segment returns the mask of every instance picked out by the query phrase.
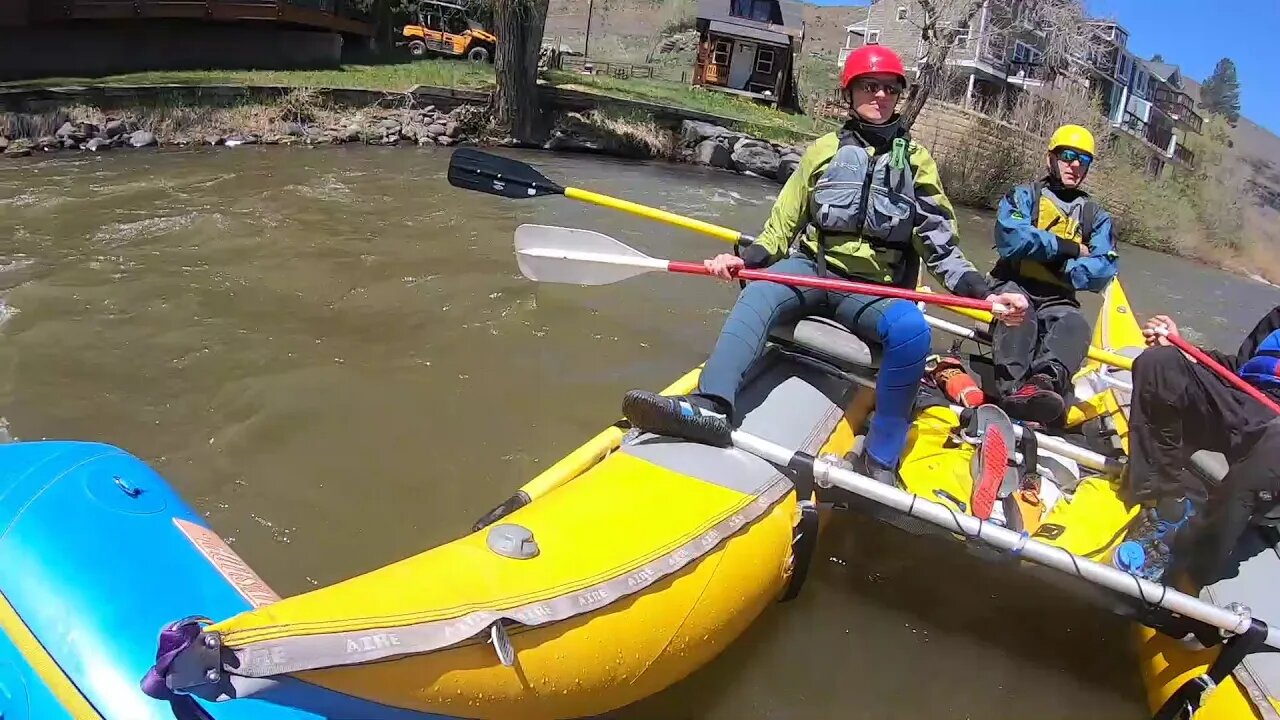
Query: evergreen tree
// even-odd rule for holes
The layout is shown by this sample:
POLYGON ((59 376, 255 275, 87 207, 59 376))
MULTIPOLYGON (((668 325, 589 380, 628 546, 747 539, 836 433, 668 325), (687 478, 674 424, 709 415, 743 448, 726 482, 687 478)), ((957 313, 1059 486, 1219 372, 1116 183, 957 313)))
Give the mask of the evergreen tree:
POLYGON ((1201 105, 1207 110, 1224 116, 1234 125, 1240 117, 1240 86, 1235 65, 1229 58, 1223 58, 1217 64, 1212 74, 1203 84, 1201 92, 1201 105))
POLYGON ((1162 54, 1157 53, 1151 58, 1151 62, 1164 62, 1162 54))

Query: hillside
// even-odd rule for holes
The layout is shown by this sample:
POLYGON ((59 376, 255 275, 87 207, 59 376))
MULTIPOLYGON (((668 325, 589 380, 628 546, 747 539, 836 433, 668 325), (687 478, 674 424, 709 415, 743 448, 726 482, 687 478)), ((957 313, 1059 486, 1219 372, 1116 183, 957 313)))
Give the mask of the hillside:
MULTIPOLYGON (((1245 117, 1242 117, 1232 132, 1232 146, 1227 157, 1229 162, 1241 165, 1238 171, 1249 201, 1245 219, 1246 233, 1269 241, 1264 248, 1265 253, 1274 252, 1274 245, 1280 245, 1280 137, 1245 117)), ((1199 107, 1201 84, 1189 78, 1184 78, 1184 88, 1199 107)))
MULTIPOLYGON (((591 57, 603 60, 644 62, 648 53, 658 44, 668 29, 679 27, 682 19, 689 28, 696 13, 696 0, 594 0, 591 26, 591 57)), ((806 26, 805 55, 816 54, 833 63, 846 40, 845 26, 865 18, 866 6, 819 6, 804 4, 804 17, 806 26)), ((565 44, 574 50, 583 51, 587 21, 588 0, 551 0, 546 29, 547 41, 565 44)))
POLYGON ((1249 190, 1254 195, 1256 202, 1270 213, 1272 222, 1280 224, 1280 138, 1268 130, 1247 119, 1242 117, 1233 135, 1236 156, 1251 167, 1252 175, 1249 180, 1249 190))

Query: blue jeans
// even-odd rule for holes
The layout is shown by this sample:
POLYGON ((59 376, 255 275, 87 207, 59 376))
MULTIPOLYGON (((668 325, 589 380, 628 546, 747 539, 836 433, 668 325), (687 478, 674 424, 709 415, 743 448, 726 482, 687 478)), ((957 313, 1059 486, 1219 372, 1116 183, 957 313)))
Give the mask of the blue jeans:
MULTIPOLYGON (((879 343, 884 346, 876 388, 876 407, 865 442, 865 451, 881 464, 896 469, 907 439, 914 401, 930 349, 931 331, 918 307, 908 301, 808 288, 799 288, 766 281, 751 281, 740 294, 701 373, 698 394, 718 399, 730 409, 731 419, 738 419, 733 405, 745 375, 754 361, 762 355, 770 328, 806 315, 820 315, 834 319, 859 336, 879 343)), ((816 264, 807 258, 792 256, 768 268, 779 273, 817 275, 816 264)))

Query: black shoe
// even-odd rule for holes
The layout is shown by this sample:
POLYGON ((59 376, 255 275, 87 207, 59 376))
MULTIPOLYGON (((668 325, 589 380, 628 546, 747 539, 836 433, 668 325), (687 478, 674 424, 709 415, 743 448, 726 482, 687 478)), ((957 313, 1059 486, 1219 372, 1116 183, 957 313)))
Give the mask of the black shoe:
POLYGON ((852 471, 868 477, 882 484, 900 489, 905 489, 905 484, 895 469, 883 465, 863 450, 863 452, 848 452, 843 459, 851 466, 852 471))
POLYGON ((626 393, 622 405, 623 416, 636 428, 656 434, 681 438, 720 447, 731 447, 731 427, 725 414, 711 408, 712 401, 696 396, 665 396, 648 391, 633 390, 626 393))
POLYGON ((1065 402, 1061 394, 1056 391, 1052 379, 1043 374, 1036 374, 1012 394, 1002 399, 1000 405, 1011 417, 1024 421, 1034 422, 1044 426, 1050 425, 1059 419, 1065 411, 1065 402))

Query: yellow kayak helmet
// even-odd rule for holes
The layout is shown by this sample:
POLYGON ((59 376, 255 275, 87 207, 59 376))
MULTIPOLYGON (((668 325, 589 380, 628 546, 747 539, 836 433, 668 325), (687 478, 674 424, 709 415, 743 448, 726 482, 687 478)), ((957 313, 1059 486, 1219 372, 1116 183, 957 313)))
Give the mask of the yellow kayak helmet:
POLYGON ((1094 137, 1089 130, 1079 125, 1067 124, 1058 128, 1051 136, 1048 149, 1052 152, 1063 147, 1069 147, 1087 153, 1092 156, 1096 155, 1094 137))

